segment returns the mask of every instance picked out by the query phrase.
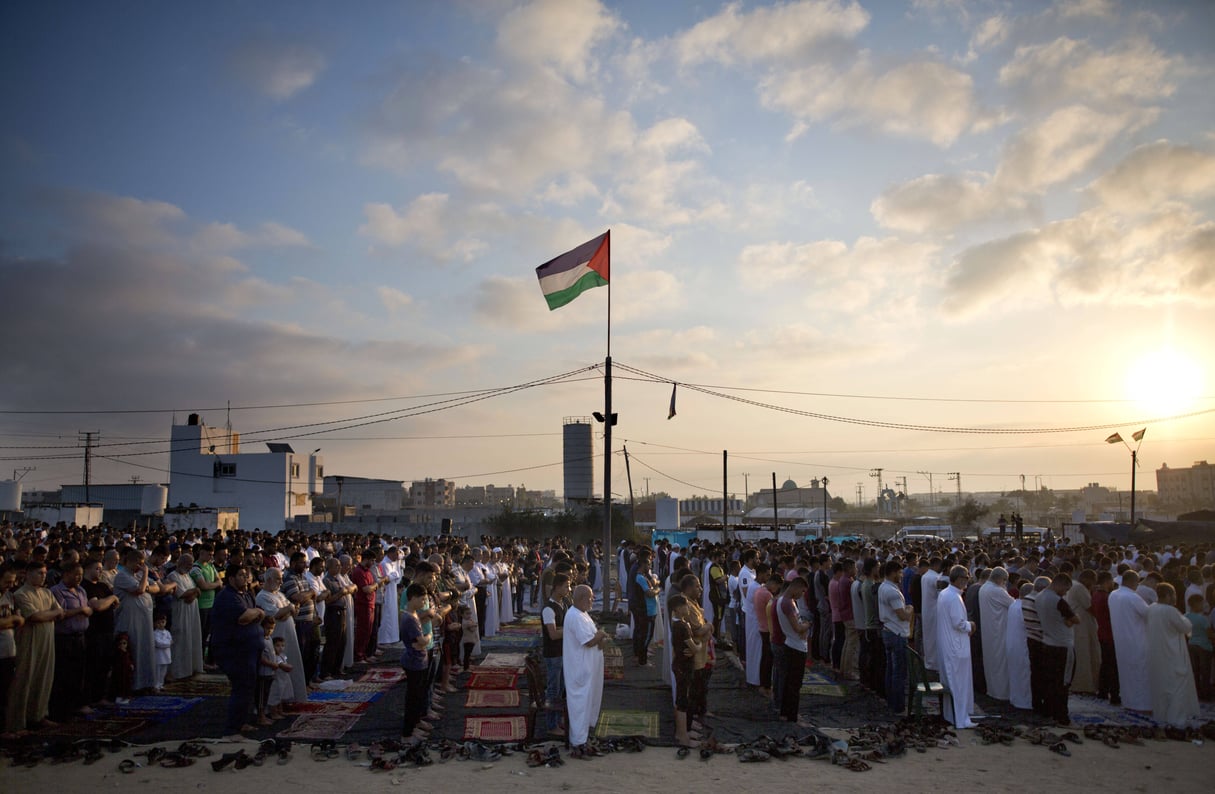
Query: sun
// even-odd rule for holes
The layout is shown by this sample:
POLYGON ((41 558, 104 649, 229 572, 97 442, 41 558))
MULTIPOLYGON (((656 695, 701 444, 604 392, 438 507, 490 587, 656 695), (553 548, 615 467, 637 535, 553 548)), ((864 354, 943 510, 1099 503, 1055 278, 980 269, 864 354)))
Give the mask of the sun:
POLYGON ((1142 355, 1128 372, 1126 380, 1126 394, 1150 414, 1150 418, 1169 416, 1194 410, 1203 392, 1204 384, 1204 369, 1189 355, 1171 348, 1166 348, 1142 355))

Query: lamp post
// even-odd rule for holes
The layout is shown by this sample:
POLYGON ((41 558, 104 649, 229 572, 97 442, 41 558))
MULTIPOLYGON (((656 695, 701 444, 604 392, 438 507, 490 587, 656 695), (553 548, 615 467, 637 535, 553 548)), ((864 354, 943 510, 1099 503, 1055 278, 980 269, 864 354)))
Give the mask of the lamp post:
POLYGON ((828 477, 825 474, 821 479, 823 490, 823 507, 824 505, 823 519, 820 531, 820 540, 825 540, 828 517, 828 496, 827 487, 829 483, 828 477))
POLYGON ((1132 439, 1137 443, 1133 449, 1117 432, 1107 437, 1106 442, 1111 444, 1122 443, 1131 453, 1132 460, 1131 475, 1130 524, 1133 530, 1135 523, 1136 477, 1136 471, 1138 466, 1137 451, 1146 432, 1146 427, 1132 434, 1132 439))

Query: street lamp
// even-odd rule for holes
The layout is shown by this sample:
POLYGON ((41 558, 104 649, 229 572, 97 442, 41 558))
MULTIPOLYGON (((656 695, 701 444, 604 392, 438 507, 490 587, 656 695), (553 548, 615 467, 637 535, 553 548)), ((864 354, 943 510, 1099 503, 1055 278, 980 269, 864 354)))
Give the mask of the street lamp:
POLYGON ((1131 481, 1130 520, 1132 530, 1135 525, 1136 470, 1138 466, 1137 452, 1146 431, 1146 427, 1132 434, 1132 439, 1137 442, 1135 447, 1131 448, 1117 432, 1107 437, 1106 442, 1110 444, 1123 443, 1131 453, 1132 460, 1131 481))
POLYGON ((828 494, 827 487, 829 483, 828 477, 825 474, 821 479, 823 490, 824 506, 823 519, 820 531, 820 540, 825 539, 828 519, 828 494))

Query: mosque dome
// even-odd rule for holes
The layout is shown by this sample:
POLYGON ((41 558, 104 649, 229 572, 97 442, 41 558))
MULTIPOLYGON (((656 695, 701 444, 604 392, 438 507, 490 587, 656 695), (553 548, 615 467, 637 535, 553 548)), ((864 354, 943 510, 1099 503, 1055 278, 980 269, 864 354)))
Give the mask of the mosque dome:
POLYGON ((793 490, 797 490, 798 488, 797 484, 791 479, 787 479, 780 488, 784 491, 793 490))

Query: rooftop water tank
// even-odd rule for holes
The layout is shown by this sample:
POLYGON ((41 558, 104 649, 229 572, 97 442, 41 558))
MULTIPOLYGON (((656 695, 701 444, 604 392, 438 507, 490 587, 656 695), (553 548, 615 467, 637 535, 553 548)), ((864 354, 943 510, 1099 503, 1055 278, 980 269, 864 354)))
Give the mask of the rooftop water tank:
POLYGON ((21 508, 22 486, 20 482, 15 480, 0 481, 0 511, 7 512, 19 512, 21 508))
POLYGON ((162 485, 147 485, 142 489, 141 500, 141 515, 163 515, 167 506, 168 488, 162 485))

